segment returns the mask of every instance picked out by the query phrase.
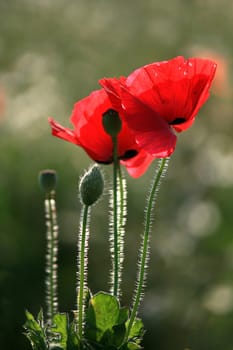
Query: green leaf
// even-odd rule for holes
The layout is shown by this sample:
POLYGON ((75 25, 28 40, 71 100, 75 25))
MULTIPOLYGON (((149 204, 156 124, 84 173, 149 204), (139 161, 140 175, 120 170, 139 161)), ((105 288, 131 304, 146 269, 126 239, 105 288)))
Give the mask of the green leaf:
MULTIPOLYGON (((132 340, 138 344, 140 343, 144 334, 144 326, 142 322, 142 320, 137 318, 134 322, 129 334, 129 339, 132 340)), ((126 328, 128 325, 129 321, 126 322, 126 328)))
MULTIPOLYGON (((140 343, 141 343, 143 335, 144 335, 144 327, 142 322, 141 319, 136 319, 130 331, 128 341, 119 348, 122 350, 134 350, 141 349, 140 343)), ((127 329, 129 322, 129 320, 127 320, 126 325, 126 329, 127 329)))
POLYGON ((119 313, 119 304, 116 298, 111 295, 106 293, 100 292, 92 297, 90 300, 89 307, 87 313, 87 317, 88 323, 96 328, 103 333, 107 330, 111 328, 118 323, 119 313))
POLYGON ((67 350, 76 350, 80 349, 80 341, 79 341, 77 333, 75 327, 75 323, 74 321, 70 323, 68 329, 68 335, 67 346, 67 350))
POLYGON ((120 349, 123 350, 138 350, 142 349, 141 346, 133 342, 129 342, 122 348, 120 349))
POLYGON ((125 307, 124 307, 120 309, 119 312, 118 320, 118 324, 124 323, 128 320, 129 316, 129 310, 125 307))
POLYGON ((124 340, 126 331, 126 328, 125 323, 120 324, 115 326, 113 326, 113 332, 112 336, 111 343, 117 346, 118 348, 121 345, 124 340))
POLYGON ((30 312, 26 311, 26 321, 24 325, 25 331, 25 333, 24 333, 29 340, 33 349, 34 350, 46 350, 48 349, 45 330, 43 326, 43 315, 42 311, 39 313, 38 317, 39 321, 36 321, 32 314, 30 312))
POLYGON ((120 308, 117 298, 107 293, 99 292, 91 298, 89 304, 86 315, 86 320, 85 335, 87 339, 93 342, 98 343, 104 345, 104 349, 116 349, 121 345, 123 341, 125 336, 126 328, 125 324, 128 317, 128 310, 125 308, 120 308))
POLYGON ((53 340, 56 345, 56 347, 65 350, 67 349, 68 333, 68 317, 66 314, 58 313, 54 315, 52 321, 53 325, 49 330, 54 338, 53 340))
POLYGON ((39 313, 38 314, 37 319, 42 328, 44 327, 44 320, 43 309, 40 309, 39 313))

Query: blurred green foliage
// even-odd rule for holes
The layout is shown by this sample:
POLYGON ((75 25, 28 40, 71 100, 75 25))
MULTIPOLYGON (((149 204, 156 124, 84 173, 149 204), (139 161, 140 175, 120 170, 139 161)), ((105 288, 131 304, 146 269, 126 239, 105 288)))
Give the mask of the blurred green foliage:
MULTIPOLYGON (((5 350, 30 349, 29 343, 21 334, 25 318, 24 311, 28 307, 35 315, 44 304, 44 270, 45 230, 43 216, 43 194, 39 188, 37 178, 39 170, 52 167, 58 171, 57 205, 60 225, 60 243, 59 294, 61 311, 73 309, 75 301, 75 278, 76 244, 80 207, 77 195, 79 177, 91 162, 83 151, 72 145, 51 137, 46 117, 52 116, 68 127, 73 103, 98 88, 98 79, 104 77, 126 75, 139 66, 158 60, 167 59, 177 55, 194 56, 205 56, 216 58, 219 64, 219 75, 216 81, 211 98, 201 111, 193 128, 179 136, 177 148, 170 163, 168 174, 161 187, 152 238, 150 266, 146 291, 140 314, 147 330, 144 343, 145 349, 172 350, 196 349, 201 350, 232 350, 233 308, 233 143, 232 60, 233 56, 232 33, 233 3, 229 0, 163 0, 117 0, 53 0, 0 0, 0 161, 1 165, 0 184, 0 348, 5 350)), ((128 178, 129 213, 127 227, 125 265, 122 304, 128 305, 131 299, 136 271, 136 261, 143 219, 143 203, 154 166, 139 180, 128 178)), ((93 209, 93 220, 91 225, 89 279, 93 292, 108 289, 108 268, 109 264, 107 216, 108 208, 108 189, 101 203, 93 209), (97 266, 101 268, 101 275, 96 273, 97 266)), ((111 170, 105 166, 105 178, 109 184, 111 170)))

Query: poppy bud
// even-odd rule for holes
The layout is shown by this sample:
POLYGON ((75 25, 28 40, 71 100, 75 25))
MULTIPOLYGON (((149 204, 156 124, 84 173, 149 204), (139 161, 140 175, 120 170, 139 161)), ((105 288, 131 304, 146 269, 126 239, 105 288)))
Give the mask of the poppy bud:
POLYGON ((80 181, 79 188, 80 193, 81 201, 84 205, 90 206, 96 202, 99 199, 103 192, 104 184, 103 176, 98 165, 94 165, 87 171, 81 179, 80 181))
POLYGON ((43 190, 47 193, 51 192, 51 191, 55 190, 56 185, 57 181, 57 174, 55 170, 47 169, 46 170, 42 170, 39 174, 39 183, 42 189, 43 190))
POLYGON ((122 123, 120 118, 118 112, 112 109, 110 109, 103 113, 103 119, 102 121, 104 129, 110 136, 115 137, 120 132, 122 127, 122 123))

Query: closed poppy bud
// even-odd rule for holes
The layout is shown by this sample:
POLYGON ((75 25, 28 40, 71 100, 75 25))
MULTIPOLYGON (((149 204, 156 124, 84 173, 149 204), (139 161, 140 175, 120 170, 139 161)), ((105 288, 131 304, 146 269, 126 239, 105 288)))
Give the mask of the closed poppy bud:
POLYGON ((110 136, 115 137, 120 132, 122 127, 122 123, 120 118, 118 112, 112 109, 110 109, 103 113, 103 119, 102 121, 104 129, 110 136))
POLYGON ((103 176, 98 165, 94 165, 87 171, 81 179, 80 182, 79 188, 80 196, 82 204, 89 206, 93 204, 99 199, 103 192, 104 184, 103 176))
POLYGON ((55 188, 57 183, 57 174, 55 170, 47 169, 46 170, 42 170, 39 174, 39 183, 42 189, 43 190, 47 193, 51 192, 56 189, 55 188))

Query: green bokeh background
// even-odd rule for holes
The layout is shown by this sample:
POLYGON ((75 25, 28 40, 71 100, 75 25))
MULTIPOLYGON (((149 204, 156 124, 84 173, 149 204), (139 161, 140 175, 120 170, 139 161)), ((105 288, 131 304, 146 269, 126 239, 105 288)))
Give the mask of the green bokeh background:
MULTIPOLYGON (((75 280, 76 246, 80 208, 77 193, 79 177, 91 162, 83 151, 73 145, 52 137, 47 121, 47 116, 53 116, 63 124, 69 126, 68 118, 71 112, 74 102, 98 88, 98 79, 112 76, 127 75, 135 68, 154 61, 172 58, 177 55, 194 56, 213 55, 221 58, 219 66, 224 63, 227 69, 226 81, 216 80, 211 98, 201 111, 193 127, 179 136, 177 148, 171 160, 168 175, 161 186, 152 237, 150 266, 146 291, 140 312, 147 330, 144 342, 145 350, 183 350, 188 348, 194 350, 233 350, 233 143, 232 60, 233 56, 232 31, 233 3, 229 0, 123 0, 9 0, 0 0, 0 83, 1 93, 6 99, 6 110, 0 114, 0 288, 0 348, 5 350, 30 349, 28 341, 21 335, 25 308, 36 314, 44 303, 44 271, 45 229, 43 217, 43 195, 38 187, 37 174, 43 168, 55 168, 58 172, 57 205, 60 225, 59 276, 59 295, 61 311, 73 309, 75 302, 75 280)), ((146 174, 138 180, 127 177, 129 202, 122 304, 130 305, 136 272, 137 253, 143 226, 143 206, 155 163, 146 174)), ((106 189, 103 199, 93 210, 90 241, 89 280, 92 291, 108 290, 110 260, 108 249, 108 192, 111 170, 105 166, 106 189)))

